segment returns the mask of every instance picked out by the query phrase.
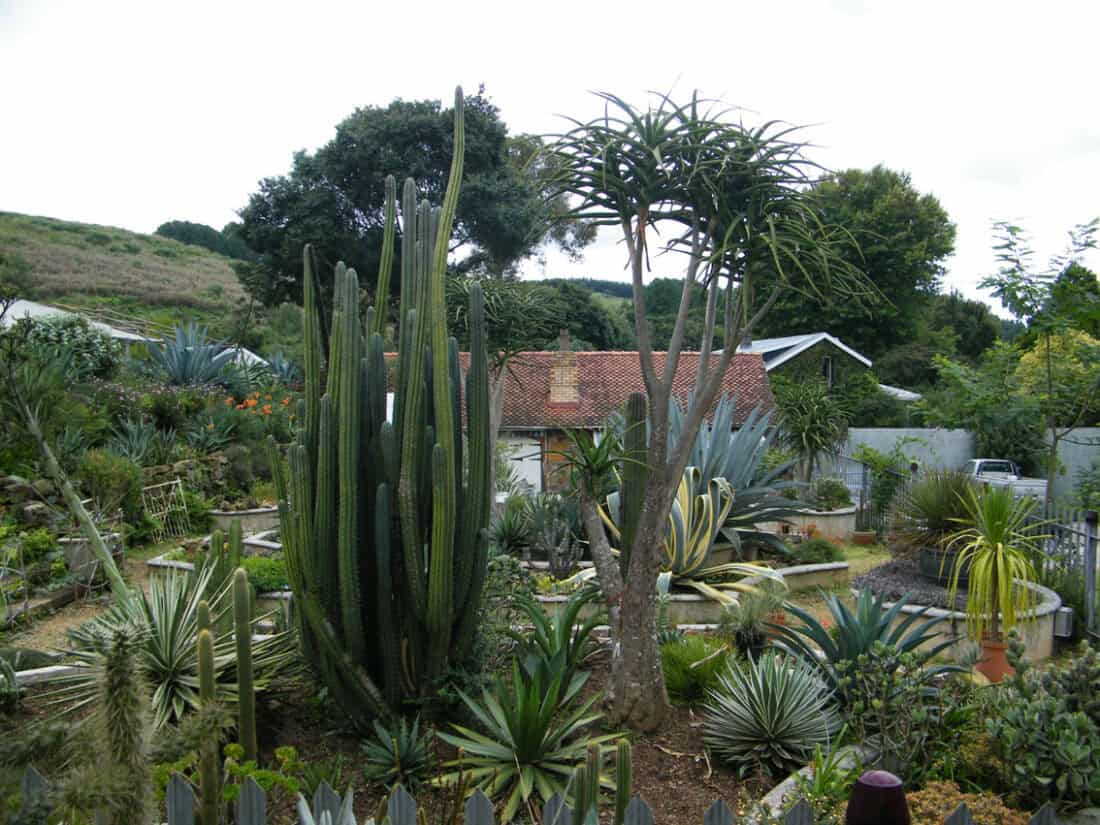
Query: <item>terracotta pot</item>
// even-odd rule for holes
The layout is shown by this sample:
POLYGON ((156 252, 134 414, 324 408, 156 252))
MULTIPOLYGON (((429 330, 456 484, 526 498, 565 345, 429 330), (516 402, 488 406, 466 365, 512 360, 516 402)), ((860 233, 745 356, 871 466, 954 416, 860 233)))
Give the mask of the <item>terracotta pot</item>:
POLYGON ((1008 663, 1006 654, 1007 645, 1002 638, 995 639, 988 637, 981 642, 982 659, 974 668, 992 683, 1000 683, 1005 677, 1013 675, 1015 671, 1008 663))
POLYGON ((854 544, 862 546, 873 545, 876 535, 874 531, 854 531, 852 535, 852 540, 854 544))

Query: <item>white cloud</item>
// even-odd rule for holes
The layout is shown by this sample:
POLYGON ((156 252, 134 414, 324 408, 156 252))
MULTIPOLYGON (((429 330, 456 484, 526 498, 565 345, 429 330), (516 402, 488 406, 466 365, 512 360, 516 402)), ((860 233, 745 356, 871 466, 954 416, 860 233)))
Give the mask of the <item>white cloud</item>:
MULTIPOLYGON (((260 177, 286 172, 293 149, 317 147, 328 139, 335 124, 359 105, 386 103, 395 97, 447 99, 456 81, 472 88, 483 81, 513 131, 548 132, 564 128, 560 113, 589 118, 600 110, 589 90, 606 89, 639 100, 646 89, 701 90, 766 117, 813 125, 807 133, 820 147, 815 159, 834 168, 882 163, 911 172, 915 186, 938 196, 960 228, 948 283, 974 296, 976 282, 993 267, 988 223, 999 216, 1020 219, 1033 230, 1043 255, 1061 246, 1066 228, 1100 213, 1100 120, 1089 91, 1099 10, 1076 2, 880 2, 849 0, 773 4, 701 3, 674 8, 658 3, 419 3, 131 2, 0 1, 0 113, 0 208, 150 231, 166 219, 190 219, 219 226, 232 219, 260 177)), ((621 277, 622 255, 608 236, 577 265, 550 254, 545 273, 621 277)))

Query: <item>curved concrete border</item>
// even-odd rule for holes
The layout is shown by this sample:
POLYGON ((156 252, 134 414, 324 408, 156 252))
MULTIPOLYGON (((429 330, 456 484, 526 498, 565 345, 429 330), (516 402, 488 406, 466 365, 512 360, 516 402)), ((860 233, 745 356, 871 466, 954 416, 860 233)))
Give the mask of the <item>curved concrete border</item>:
POLYGON ((255 534, 265 531, 269 531, 278 526, 279 516, 278 507, 273 505, 245 510, 233 511, 211 510, 210 515, 215 529, 228 531, 233 522, 240 522, 245 534, 255 534))
MULTIPOLYGON (((757 825, 765 816, 781 817, 786 798, 798 796, 797 788, 798 778, 811 779, 813 771, 809 764, 778 784, 759 801, 756 808, 746 814, 744 821, 747 825, 757 825)), ((876 753, 873 749, 862 746, 849 745, 840 749, 839 763, 842 768, 849 769, 855 766, 858 758, 859 762, 866 765, 876 758, 876 753)))
MULTIPOLYGON (((818 587, 829 588, 848 583, 849 577, 849 566, 846 561, 817 564, 799 565, 775 570, 786 582, 789 593, 818 587)), ((695 593, 673 593, 670 598, 668 609, 668 621, 682 627, 705 627, 717 625, 720 620, 723 604, 695 593)), ((537 599, 547 612, 553 616, 568 600, 569 595, 538 595, 537 599)), ((761 575, 753 575, 742 580, 747 586, 758 586, 767 579, 761 575)), ((589 616, 593 608, 586 606, 581 613, 581 617, 589 616)))
MULTIPOLYGON (((1026 645, 1026 654, 1033 661, 1040 661, 1051 656, 1054 649, 1054 631, 1055 615, 1062 605, 1061 597, 1050 588, 1034 583, 1027 583, 1027 587, 1039 594, 1039 604, 1034 608, 1025 612, 1018 626, 1026 645)), ((925 646, 930 647, 943 641, 953 640, 953 645, 945 652, 957 658, 965 656, 973 645, 966 632, 966 612, 915 604, 905 604, 899 612, 907 616, 922 612, 929 618, 937 618, 946 623, 947 629, 940 631, 925 646)), ((883 604, 883 610, 890 610, 897 603, 887 602, 883 604)), ((858 596, 859 588, 852 588, 853 595, 858 596)))

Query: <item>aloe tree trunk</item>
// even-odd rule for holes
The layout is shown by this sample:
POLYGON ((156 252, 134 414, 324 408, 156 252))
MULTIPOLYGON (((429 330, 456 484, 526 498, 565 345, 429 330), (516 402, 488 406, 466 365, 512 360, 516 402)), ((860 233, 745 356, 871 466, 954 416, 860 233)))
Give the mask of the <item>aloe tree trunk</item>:
POLYGON ((23 416, 26 429, 37 444, 43 459, 43 464, 47 475, 60 491, 68 509, 78 525, 104 572, 115 598, 122 603, 128 603, 133 600, 133 595, 122 576, 107 546, 64 471, 54 455, 42 431, 38 418, 23 399, 19 399, 18 404, 23 416))

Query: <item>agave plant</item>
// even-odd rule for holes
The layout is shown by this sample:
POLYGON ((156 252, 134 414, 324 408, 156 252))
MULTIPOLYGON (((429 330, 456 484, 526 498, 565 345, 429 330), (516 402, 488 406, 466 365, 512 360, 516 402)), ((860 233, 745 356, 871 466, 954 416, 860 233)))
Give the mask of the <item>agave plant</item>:
POLYGON ((812 755, 816 746, 827 745, 839 727, 839 719, 831 703, 831 691, 810 663, 774 654, 770 654, 741 663, 733 662, 727 671, 719 676, 719 687, 711 693, 704 712, 704 740, 713 754, 734 766, 742 777, 762 767, 774 776, 786 774, 793 768, 804 766, 812 755))
POLYGON ((603 610, 594 610, 586 620, 580 621, 580 613, 586 606, 600 603, 600 590, 593 586, 587 586, 571 594, 559 613, 552 617, 548 616, 546 610, 530 596, 517 597, 516 603, 532 627, 529 632, 521 632, 510 628, 506 631, 521 647, 516 659, 521 660, 524 671, 529 678, 539 677, 542 684, 550 684, 555 677, 568 688, 576 678, 588 678, 578 670, 596 651, 596 645, 592 637, 593 630, 607 619, 603 610))
POLYGON ((161 343, 153 342, 149 344, 149 350, 153 363, 168 385, 189 386, 216 383, 220 381, 224 369, 233 360, 234 352, 220 344, 207 341, 206 329, 194 321, 183 324, 176 324, 173 336, 161 343))
POLYGON ((117 427, 113 430, 111 438, 107 446, 109 452, 127 459, 139 466, 144 466, 148 459, 152 457, 157 432, 154 425, 139 418, 133 419, 128 418, 120 421, 117 427))
POLYGON ((432 768, 432 733, 429 729, 421 733, 419 716, 414 718, 411 727, 404 717, 388 726, 377 720, 373 721, 374 736, 363 742, 362 747, 367 763, 363 770, 365 778, 371 782, 382 784, 388 788, 400 784, 414 791, 425 781, 432 768))
POLYGON ((293 362, 286 357, 282 351, 278 351, 267 360, 267 368, 274 380, 279 383, 289 387, 299 384, 301 380, 300 372, 293 362))
MULTIPOLYGON (((200 604, 215 572, 212 564, 193 571, 173 571, 150 580, 148 593, 140 592, 132 603, 117 603, 92 621, 68 631, 78 672, 55 677, 53 699, 71 712, 96 700, 96 678, 104 653, 104 640, 110 638, 115 628, 127 626, 144 630, 139 654, 140 668, 152 691, 152 724, 156 730, 199 707, 199 674, 197 644, 200 604)), ((260 693, 299 666, 295 638, 285 631, 254 640, 253 659, 255 689, 260 693)), ((236 647, 231 632, 218 636, 213 652, 218 697, 228 703, 236 700, 236 647)), ((211 607, 216 628, 223 614, 231 610, 229 581, 220 586, 211 607)), ((265 618, 259 615, 250 621, 253 628, 265 618)))
MULTIPOLYGON (((514 660, 511 689, 500 679, 494 691, 486 691, 480 703, 462 693, 463 701, 484 729, 484 733, 453 724, 456 734, 439 733, 440 738, 461 750, 460 757, 447 763, 453 770, 433 780, 439 785, 450 786, 464 782, 481 789, 491 798, 500 796, 505 799, 501 821, 511 822, 522 805, 530 807, 536 797, 544 802, 556 793, 565 795, 574 767, 584 760, 589 746, 602 744, 617 737, 615 733, 586 739, 582 734, 601 715, 589 712, 599 695, 568 708, 586 680, 577 678, 565 686, 558 677, 545 686, 538 675, 529 679, 522 674, 519 662, 514 660)), ((611 788, 610 778, 601 777, 601 785, 611 788)))
MULTIPOLYGON (((938 618, 925 618, 927 607, 901 617, 909 599, 908 595, 897 601, 887 611, 883 599, 865 588, 857 596, 854 614, 836 595, 827 594, 825 600, 832 618, 833 627, 829 629, 812 614, 796 605, 786 604, 787 611, 802 621, 800 626, 770 626, 781 637, 774 644, 817 668, 830 687, 837 690, 840 683, 838 664, 856 661, 859 656, 868 654, 878 642, 900 653, 914 652, 935 638, 937 633, 934 629, 942 620, 938 618)), ((928 659, 949 648, 953 641, 947 640, 933 645, 923 653, 928 659)), ((956 666, 939 666, 930 670, 930 675, 959 671, 956 666)))
MULTIPOLYGON (((711 564, 711 555, 719 532, 733 504, 734 490, 724 478, 712 478, 704 487, 701 471, 690 465, 685 471, 670 511, 664 546, 665 555, 661 576, 696 590, 707 597, 731 604, 735 599, 729 591, 744 590, 745 586, 730 577, 738 576, 761 575, 782 580, 771 569, 744 563, 711 564)), ((601 514, 614 542, 621 542, 621 528, 622 508, 620 491, 608 495, 601 514)), ((667 588, 667 581, 660 586, 667 588)))
MULTIPOLYGON (((777 434, 772 425, 772 415, 758 406, 753 408, 739 428, 733 429, 737 398, 723 395, 716 406, 709 425, 702 426, 694 443, 689 464, 699 468, 703 482, 722 477, 734 491, 733 501, 721 527, 721 538, 740 554, 748 546, 760 546, 781 554, 785 552, 785 547, 777 534, 756 528, 760 523, 782 523, 806 508, 805 504, 786 497, 781 491, 792 484, 784 478, 795 462, 791 461, 766 469, 764 460, 777 434)), ((694 395, 689 395, 684 410, 674 398, 670 403, 669 428, 670 450, 679 438, 684 423, 695 403, 694 395)))

